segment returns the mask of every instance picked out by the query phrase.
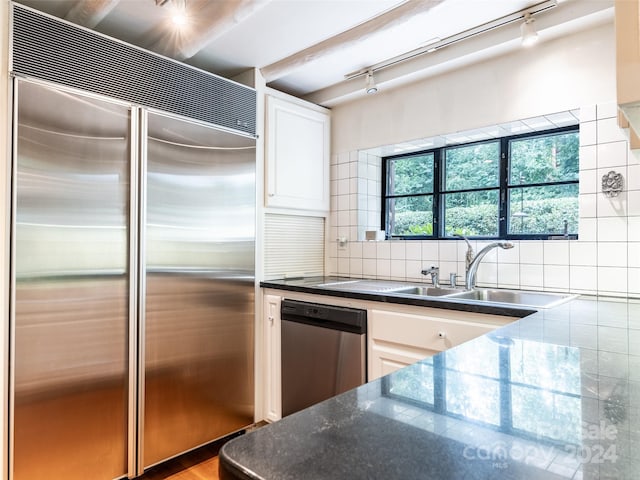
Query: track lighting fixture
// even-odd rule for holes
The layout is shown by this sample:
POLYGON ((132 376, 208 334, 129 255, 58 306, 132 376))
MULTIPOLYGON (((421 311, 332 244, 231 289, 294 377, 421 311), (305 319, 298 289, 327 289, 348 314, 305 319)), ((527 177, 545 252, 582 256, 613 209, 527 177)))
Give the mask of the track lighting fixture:
POLYGON ((524 21, 521 26, 522 42, 522 46, 528 47, 534 45, 538 40, 538 35, 534 26, 535 19, 531 16, 532 15, 528 12, 524 14, 524 21))
POLYGON ((167 5, 169 6, 171 22, 178 28, 185 26, 189 21, 188 17, 187 10, 186 0, 155 0, 156 5, 161 7, 167 5))
POLYGON ((368 70, 366 76, 366 89, 365 89, 367 94, 373 94, 377 92, 378 90, 377 86, 376 86, 372 70, 368 70))
MULTIPOLYGON (((466 40, 472 39, 487 32, 510 25, 516 27, 520 24, 522 46, 530 46, 537 42, 538 36, 534 24, 534 17, 557 6, 559 0, 544 0, 539 3, 468 29, 445 38, 434 38, 423 43, 415 49, 347 74, 343 77, 349 81, 358 77, 366 76, 366 93, 373 93, 377 91, 373 77, 373 72, 397 65, 403 62, 412 60, 420 56, 432 53, 466 40)), ((513 39, 517 42, 517 36, 513 39)))

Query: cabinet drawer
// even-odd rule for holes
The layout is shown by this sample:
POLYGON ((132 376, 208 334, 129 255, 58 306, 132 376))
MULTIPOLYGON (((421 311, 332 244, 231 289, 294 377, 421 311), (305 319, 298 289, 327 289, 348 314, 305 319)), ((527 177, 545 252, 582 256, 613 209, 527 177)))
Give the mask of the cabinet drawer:
POLYGON ((372 341, 380 341, 436 351, 443 351, 494 330, 497 326, 475 323, 471 321, 446 319, 435 317, 383 311, 370 310, 370 336, 372 341))

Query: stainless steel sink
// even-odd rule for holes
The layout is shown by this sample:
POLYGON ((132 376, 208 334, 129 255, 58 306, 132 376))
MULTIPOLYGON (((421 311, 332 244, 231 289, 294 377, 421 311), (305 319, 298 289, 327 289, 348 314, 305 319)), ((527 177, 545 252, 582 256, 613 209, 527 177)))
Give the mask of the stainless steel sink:
POLYGON ((494 289, 474 289, 474 290, 448 295, 449 298, 472 300, 487 302, 509 304, 532 307, 543 308, 549 308, 553 307, 577 297, 576 295, 557 293, 494 289))
POLYGON ((391 290, 389 293, 398 294, 412 295, 427 296, 439 296, 450 295, 454 293, 459 293, 460 289, 442 287, 422 286, 413 286, 409 287, 391 290))

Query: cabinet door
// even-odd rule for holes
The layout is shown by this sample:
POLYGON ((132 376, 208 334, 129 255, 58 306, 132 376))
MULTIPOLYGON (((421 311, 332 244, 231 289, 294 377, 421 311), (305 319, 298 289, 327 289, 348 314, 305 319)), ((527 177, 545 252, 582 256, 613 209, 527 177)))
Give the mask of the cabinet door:
POLYGON ((437 351, 414 348, 404 345, 400 345, 372 339, 369 357, 369 381, 391 373, 437 353, 437 351))
POLYGON ((329 211, 329 115, 315 108, 307 107, 267 95, 267 165, 266 206, 271 207, 279 207, 295 209, 329 211))
POLYGON ((265 420, 274 421, 281 419, 281 353, 280 346, 281 330, 280 313, 281 297, 273 295, 265 295, 264 300, 264 328, 265 352, 264 413, 265 420))

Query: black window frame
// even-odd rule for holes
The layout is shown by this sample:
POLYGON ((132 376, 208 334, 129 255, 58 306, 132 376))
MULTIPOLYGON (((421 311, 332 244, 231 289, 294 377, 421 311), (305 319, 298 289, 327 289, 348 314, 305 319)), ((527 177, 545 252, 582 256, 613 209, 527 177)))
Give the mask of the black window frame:
MULTIPOLYGON (((382 170, 381 227, 386 233, 386 239, 401 240, 456 240, 457 237, 447 236, 444 231, 444 209, 443 194, 448 193, 460 193, 495 190, 499 190, 498 221, 498 236, 470 236, 470 238, 481 240, 492 240, 496 239, 509 240, 546 240, 558 237, 562 233, 558 232, 528 234, 516 233, 508 234, 509 191, 516 188, 539 187, 574 184, 579 186, 579 165, 578 176, 575 180, 568 180, 540 183, 509 185, 509 146, 512 141, 532 138, 549 136, 574 132, 579 134, 580 130, 579 125, 568 126, 490 139, 484 139, 472 142, 446 145, 425 150, 382 157, 382 170), (391 235, 388 228, 388 199, 416 197, 416 194, 388 195, 388 173, 390 162, 397 159, 415 157, 433 154, 433 190, 432 194, 433 198, 433 235, 391 235), (446 149, 484 144, 489 143, 499 143, 499 187, 483 187, 459 190, 445 190, 444 167, 446 149)), ((577 231, 569 234, 564 238, 573 240, 578 238, 577 231)))

